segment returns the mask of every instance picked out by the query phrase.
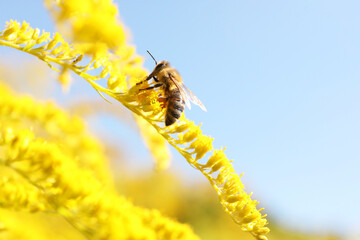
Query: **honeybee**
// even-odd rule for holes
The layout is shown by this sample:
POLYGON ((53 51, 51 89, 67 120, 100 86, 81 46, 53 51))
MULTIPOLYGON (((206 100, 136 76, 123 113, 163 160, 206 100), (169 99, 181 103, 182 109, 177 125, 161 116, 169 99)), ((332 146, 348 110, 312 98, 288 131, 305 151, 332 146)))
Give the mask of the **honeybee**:
POLYGON ((154 61, 156 65, 153 71, 147 77, 144 81, 137 83, 139 85, 153 78, 155 82, 155 85, 144 89, 140 89, 140 91, 147 90, 159 87, 163 88, 164 94, 164 99, 166 111, 165 118, 165 126, 169 126, 175 123, 180 117, 186 105, 190 110, 191 108, 190 102, 191 102, 199 106, 202 110, 207 111, 205 107, 201 102, 183 83, 182 79, 180 75, 176 69, 171 67, 169 61, 162 61, 158 63, 148 50, 147 51, 154 61))

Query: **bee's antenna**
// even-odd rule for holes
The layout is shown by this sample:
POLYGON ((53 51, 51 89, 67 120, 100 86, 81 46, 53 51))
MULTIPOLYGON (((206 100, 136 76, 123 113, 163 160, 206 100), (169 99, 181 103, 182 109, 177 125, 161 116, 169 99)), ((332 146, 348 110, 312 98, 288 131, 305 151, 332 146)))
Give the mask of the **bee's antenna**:
POLYGON ((147 50, 147 51, 154 61, 155 61, 155 62, 157 66, 157 62, 150 52, 147 50))

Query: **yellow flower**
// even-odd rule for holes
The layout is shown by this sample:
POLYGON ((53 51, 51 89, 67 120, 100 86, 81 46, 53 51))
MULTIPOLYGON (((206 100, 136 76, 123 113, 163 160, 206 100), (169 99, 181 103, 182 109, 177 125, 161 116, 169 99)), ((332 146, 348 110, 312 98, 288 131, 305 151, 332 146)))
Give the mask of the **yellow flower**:
POLYGON ((43 211, 47 209, 46 204, 45 197, 43 192, 25 181, 19 177, 4 170, 2 170, 0 180, 0 207, 15 210, 26 210, 32 212, 43 211))
POLYGON ((149 126, 154 128, 162 137, 180 153, 181 153, 190 165, 201 172, 209 181, 217 193, 224 209, 243 230, 251 232, 257 239, 266 239, 265 234, 270 230, 266 227, 267 221, 256 208, 257 202, 252 200, 250 196, 245 192, 239 176, 235 172, 231 163, 221 149, 213 151, 212 138, 202 134, 201 125, 197 126, 193 122, 186 119, 184 114, 175 124, 169 127, 164 127, 164 109, 159 100, 163 93, 159 90, 149 91, 140 91, 140 87, 136 83, 142 81, 148 73, 141 65, 142 59, 135 54, 134 49, 125 43, 124 27, 116 19, 117 12, 110 1, 95 1, 89 0, 65 1, 58 1, 57 9, 50 7, 57 19, 61 23, 66 20, 70 20, 73 38, 77 45, 72 47, 56 35, 49 43, 45 43, 48 39, 41 41, 37 31, 29 27, 11 22, 6 30, 0 34, 0 45, 9 46, 36 56, 47 63, 53 68, 51 64, 55 63, 72 71, 85 79, 100 93, 104 93, 116 99, 135 114, 147 121, 149 126), (90 55, 91 61, 84 66, 81 65, 84 60, 78 61, 79 56, 90 55), (108 88, 101 87, 96 81, 102 78, 106 78, 108 88), (90 71, 94 69, 100 70, 100 74, 94 76, 90 71), (23 41, 22 35, 28 37, 31 32, 29 42, 23 41), (33 48, 34 44, 44 44, 39 47, 33 48), (59 44, 53 45, 57 36, 59 44), (99 4, 98 10, 95 3, 99 4), (106 25, 101 27, 99 23, 106 25), (21 27, 26 29, 20 31, 21 27))
POLYGON ((94 41, 106 44, 108 49, 116 50, 118 46, 125 42, 125 32, 123 27, 117 19, 118 15, 118 10, 111 0, 91 0, 86 1, 82 0, 59 1, 54 4, 54 1, 46 0, 45 2, 57 21, 57 23, 64 24, 69 23, 72 33, 73 41, 80 43, 94 42, 94 41))
MULTIPOLYGON (((156 115, 156 118, 149 118, 149 116, 154 116, 143 110, 145 100, 128 102, 127 99, 136 99, 137 91, 138 86, 134 86, 127 94, 118 94, 96 85, 99 90, 117 99, 132 111, 141 116, 154 126, 154 127, 169 143, 183 155, 190 165, 202 172, 207 178, 216 191, 223 206, 225 211, 232 217, 234 221, 240 225, 244 231, 250 231, 257 239, 267 239, 265 235, 270 230, 266 227, 267 221, 256 208, 257 202, 252 200, 249 195, 245 192, 239 176, 236 174, 231 162, 224 153, 225 149, 219 150, 215 150, 205 164, 198 162, 213 150, 212 138, 202 134, 201 128, 185 118, 184 115, 173 125, 168 128, 162 127, 160 122, 163 122, 163 115, 156 115)), ((159 110, 154 109, 155 113, 159 110)))
POLYGON ((172 239, 166 236, 181 236, 177 239, 199 239, 187 225, 181 224, 162 216, 158 211, 141 208, 135 206, 123 197, 118 195, 113 187, 102 150, 96 141, 86 133, 83 122, 78 118, 70 116, 64 112, 50 104, 37 103, 29 97, 23 97, 13 96, 8 89, 0 86, 0 103, 0 168, 4 168, 13 174, 1 171, 0 184, 0 205, 9 209, 56 213, 62 216, 87 238, 96 239, 172 239))

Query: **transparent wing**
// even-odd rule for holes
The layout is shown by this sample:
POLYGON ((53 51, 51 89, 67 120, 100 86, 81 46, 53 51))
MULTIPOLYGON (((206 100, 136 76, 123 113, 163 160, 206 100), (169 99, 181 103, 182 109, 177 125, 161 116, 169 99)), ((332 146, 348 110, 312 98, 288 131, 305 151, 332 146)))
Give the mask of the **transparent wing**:
POLYGON ((186 92, 185 91, 182 87, 182 83, 178 82, 174 76, 170 74, 170 76, 169 74, 171 80, 179 90, 180 92, 180 94, 186 105, 189 109, 191 109, 191 105, 188 97, 186 92))
POLYGON ((205 107, 199 99, 183 84, 182 83, 182 87, 185 93, 186 92, 187 92, 187 96, 190 100, 192 102, 200 107, 203 111, 207 111, 206 107, 205 107))
POLYGON ((182 83, 176 80, 176 78, 172 75, 170 73, 170 78, 179 90, 182 97, 186 105, 190 110, 191 108, 191 106, 190 101, 199 106, 203 111, 207 111, 206 107, 205 107, 199 99, 182 83))

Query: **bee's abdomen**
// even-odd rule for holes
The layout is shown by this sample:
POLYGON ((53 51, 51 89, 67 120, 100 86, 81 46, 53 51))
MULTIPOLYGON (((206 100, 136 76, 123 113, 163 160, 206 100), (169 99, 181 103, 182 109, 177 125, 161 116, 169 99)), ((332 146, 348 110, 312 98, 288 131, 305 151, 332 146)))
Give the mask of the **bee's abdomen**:
POLYGON ((165 125, 168 126, 173 124, 179 119, 181 115, 184 110, 184 106, 185 104, 180 95, 181 94, 175 94, 169 98, 168 103, 165 119, 165 125))

